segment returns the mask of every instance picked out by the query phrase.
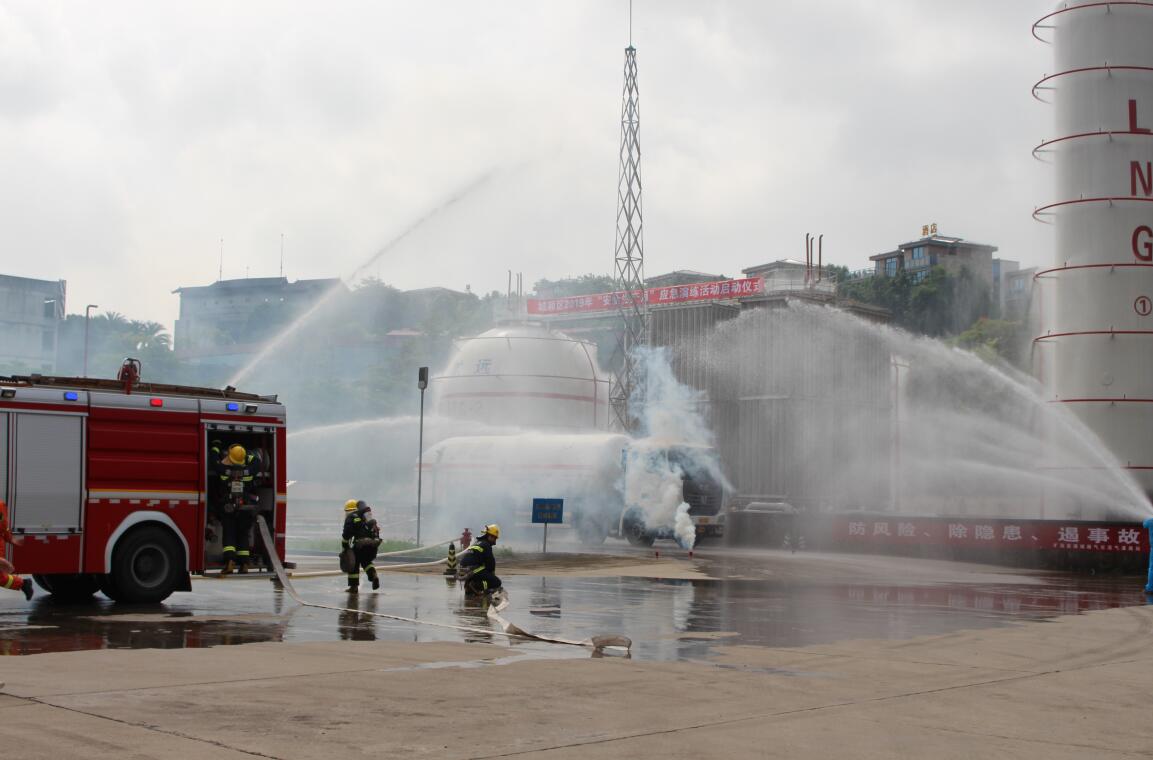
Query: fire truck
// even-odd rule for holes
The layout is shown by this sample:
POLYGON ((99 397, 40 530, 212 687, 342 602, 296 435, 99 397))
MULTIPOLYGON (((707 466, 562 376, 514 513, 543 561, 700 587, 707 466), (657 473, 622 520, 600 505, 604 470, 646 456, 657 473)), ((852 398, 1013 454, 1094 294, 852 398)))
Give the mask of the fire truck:
POLYGON ((208 507, 214 441, 226 447, 236 443, 260 454, 260 473, 255 482, 253 504, 273 529, 276 547, 254 546, 254 554, 274 551, 283 561, 286 512, 285 409, 275 396, 262 396, 235 391, 148 383, 139 380, 139 362, 127 360, 117 380, 40 376, 0 377, 0 497, 8 503, 11 532, 24 538, 21 544, 7 547, 9 561, 53 595, 65 599, 89 598, 98 590, 117 602, 156 603, 177 591, 191 591, 190 576, 221 566, 219 530, 214 530, 208 507))

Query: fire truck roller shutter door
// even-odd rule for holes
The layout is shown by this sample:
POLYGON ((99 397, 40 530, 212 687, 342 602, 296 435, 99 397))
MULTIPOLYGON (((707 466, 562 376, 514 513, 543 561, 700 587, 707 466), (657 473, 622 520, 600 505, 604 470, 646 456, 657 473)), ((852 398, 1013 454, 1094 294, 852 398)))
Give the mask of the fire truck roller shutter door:
POLYGON ((35 413, 19 413, 14 416, 14 477, 9 489, 13 492, 11 526, 15 530, 24 529, 31 533, 68 533, 79 529, 84 493, 84 418, 78 415, 35 413))

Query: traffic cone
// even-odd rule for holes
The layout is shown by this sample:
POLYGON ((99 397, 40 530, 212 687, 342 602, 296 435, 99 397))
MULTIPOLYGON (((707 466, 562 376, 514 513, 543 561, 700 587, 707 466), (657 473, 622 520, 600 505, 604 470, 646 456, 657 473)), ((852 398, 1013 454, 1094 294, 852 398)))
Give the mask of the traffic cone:
POLYGON ((453 542, 450 542, 448 549, 448 553, 446 563, 446 568, 444 571, 444 575, 449 576, 455 576, 457 573, 457 567, 458 563, 455 546, 453 542))

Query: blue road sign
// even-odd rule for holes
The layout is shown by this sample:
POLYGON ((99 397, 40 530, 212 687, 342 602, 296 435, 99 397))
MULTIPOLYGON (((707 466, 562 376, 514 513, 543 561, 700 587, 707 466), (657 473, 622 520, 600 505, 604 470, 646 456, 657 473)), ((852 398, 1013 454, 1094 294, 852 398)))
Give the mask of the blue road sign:
POLYGON ((532 508, 532 523, 563 523, 563 499, 534 498, 532 508))

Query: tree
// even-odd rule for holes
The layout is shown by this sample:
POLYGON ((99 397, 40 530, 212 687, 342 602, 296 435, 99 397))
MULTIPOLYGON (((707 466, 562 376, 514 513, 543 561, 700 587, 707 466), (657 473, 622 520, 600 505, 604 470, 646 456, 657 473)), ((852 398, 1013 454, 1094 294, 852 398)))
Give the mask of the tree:
POLYGON ((576 277, 568 277, 557 280, 540 279, 534 284, 533 291, 538 297, 555 298, 580 295, 587 295, 613 292, 617 289, 615 279, 609 275, 586 274, 576 277))
POLYGON ((824 272, 824 277, 831 280, 837 284, 848 281, 850 273, 849 267, 845 266, 834 265, 828 264, 823 266, 824 272))
POLYGON ((162 324, 150 321, 132 320, 117 312, 106 312, 86 320, 83 314, 67 315, 58 328, 57 351, 57 372, 62 375, 80 375, 84 371, 85 344, 87 343, 87 371, 90 376, 110 378, 115 377, 124 359, 130 357, 141 360, 145 380, 157 382, 174 382, 178 380, 178 365, 173 354, 171 337, 162 324))
POLYGON ((894 276, 875 276, 863 279, 844 281, 839 284, 838 291, 842 297, 885 308, 890 311, 894 324, 912 332, 937 337, 957 334, 988 314, 991 304, 991 297, 988 286, 968 269, 962 269, 956 274, 950 274, 941 266, 930 268, 925 275, 914 275, 902 270, 894 276))
POLYGON ((972 351, 987 361, 1003 360, 1020 369, 1025 369, 1026 351, 1028 340, 1027 327, 1023 322, 997 319, 980 318, 950 342, 954 345, 972 351))

